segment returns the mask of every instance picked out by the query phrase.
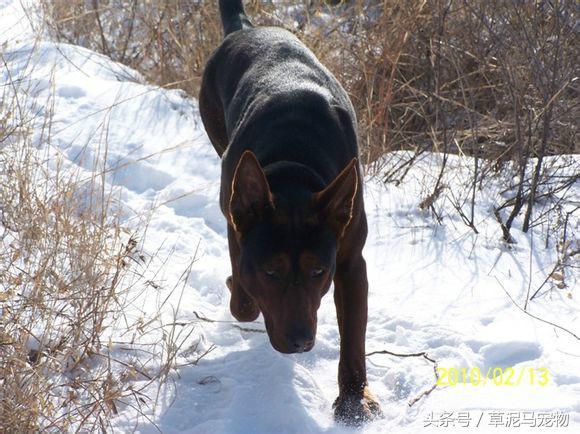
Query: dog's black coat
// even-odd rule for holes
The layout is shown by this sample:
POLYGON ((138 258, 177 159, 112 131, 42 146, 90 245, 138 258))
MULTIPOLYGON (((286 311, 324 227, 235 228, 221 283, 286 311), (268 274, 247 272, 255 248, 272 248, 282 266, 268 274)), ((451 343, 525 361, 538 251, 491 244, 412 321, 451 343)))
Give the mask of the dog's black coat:
POLYGON ((368 284, 362 251, 367 235, 367 226, 362 190, 362 176, 359 168, 355 113, 346 92, 335 78, 293 34, 280 28, 253 27, 245 14, 240 0, 219 0, 225 38, 206 64, 200 94, 200 110, 205 128, 215 149, 222 158, 220 206, 228 221, 228 235, 232 272, 227 284, 231 292, 230 309, 239 321, 252 321, 262 312, 272 346, 282 352, 304 352, 313 348, 316 330, 316 313, 322 298, 334 280, 334 296, 341 339, 339 374, 340 395, 335 403, 335 414, 340 421, 357 424, 380 413, 380 409, 368 392, 365 362, 365 342, 368 284))
POLYGON ((219 137, 218 141, 225 145, 217 151, 223 154, 223 173, 232 173, 242 153, 246 150, 253 151, 268 175, 270 165, 279 162, 297 163, 305 166, 304 179, 291 181, 305 183, 307 188, 315 187, 319 189, 334 179, 353 157, 357 157, 356 120, 353 108, 344 89, 332 75, 302 43, 288 31, 279 28, 257 27, 229 34, 208 62, 204 76, 204 83, 213 88, 209 92, 220 97, 219 103, 225 115, 225 127, 228 138, 219 137))

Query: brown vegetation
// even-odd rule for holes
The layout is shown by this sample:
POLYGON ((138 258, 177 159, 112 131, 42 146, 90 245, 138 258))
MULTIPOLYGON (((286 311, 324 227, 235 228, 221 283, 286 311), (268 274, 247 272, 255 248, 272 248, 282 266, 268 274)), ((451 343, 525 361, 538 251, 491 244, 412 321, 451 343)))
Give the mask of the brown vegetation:
MULTIPOLYGON (((487 159, 518 160, 522 157, 577 152, 577 74, 578 42, 576 7, 573 0, 521 2, 506 2, 499 0, 425 0, 410 2, 401 0, 328 2, 304 0, 285 8, 283 3, 246 1, 247 13, 256 24, 284 26, 303 39, 345 85, 357 110, 365 160, 370 163, 386 152, 401 149, 446 151, 481 156, 487 159)), ((58 38, 99 51, 138 70, 154 83, 179 87, 196 97, 204 62, 223 37, 215 1, 192 2, 176 0, 147 2, 129 1, 74 0, 45 3, 50 26, 58 38)))
MULTIPOLYGON (((578 103, 579 47, 577 5, 573 0, 537 1, 467 0, 370 0, 273 2, 245 1, 247 13, 256 24, 282 26, 296 33, 335 74, 347 89, 358 113, 362 160, 370 172, 379 173, 392 150, 414 150, 410 158, 390 169, 384 180, 399 182, 418 155, 428 150, 443 154, 442 164, 431 193, 421 201, 421 208, 432 208, 442 191, 447 158, 450 153, 474 157, 469 199, 472 217, 478 182, 488 174, 507 169, 518 179, 508 199, 495 210, 506 240, 511 242, 510 229, 517 216, 524 215, 523 230, 530 228, 534 203, 539 195, 550 195, 577 180, 578 176, 569 177, 549 192, 539 192, 540 184, 550 184, 551 172, 545 169, 544 157, 579 152, 577 120, 580 116, 578 103)), ((57 38, 97 50, 142 72, 149 81, 162 85, 179 87, 196 97, 205 61, 223 37, 215 1, 158 0, 146 4, 136 1, 59 1, 43 3, 49 27, 57 38)), ((453 203, 463 221, 476 232, 472 219, 459 203, 453 203)))
MULTIPOLYGON (((26 99, 26 92, 14 92, 15 82, 9 80, 0 95, 0 433, 109 431, 111 418, 120 405, 132 407, 144 418, 156 408, 159 391, 175 368, 182 346, 191 344, 190 336, 195 324, 176 327, 175 318, 160 315, 166 301, 157 305, 152 314, 136 311, 133 300, 143 297, 154 299, 159 289, 148 269, 156 258, 142 254, 136 236, 121 226, 117 214, 116 189, 106 183, 100 154, 89 172, 68 163, 51 145, 52 112, 36 111, 26 99), (150 338, 163 329, 164 339, 150 338)), ((188 350, 193 357, 197 355, 194 343, 188 350)), ((24 79, 17 82, 25 88, 24 79)))

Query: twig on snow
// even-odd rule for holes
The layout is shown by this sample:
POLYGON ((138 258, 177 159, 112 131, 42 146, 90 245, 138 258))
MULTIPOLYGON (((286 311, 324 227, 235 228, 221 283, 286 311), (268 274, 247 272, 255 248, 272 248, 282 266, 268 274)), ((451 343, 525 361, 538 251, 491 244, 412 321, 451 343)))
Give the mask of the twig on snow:
POLYGON ((501 283, 496 276, 496 280, 502 289, 506 294, 514 305, 521 311, 525 314, 537 320, 550 325, 563 331, 569 334, 578 340, 580 340, 580 336, 569 330, 559 325, 549 321, 536 316, 525 310, 515 302, 515 301, 501 283))
MULTIPOLYGON (((266 330, 259 329, 255 328, 249 328, 241 326, 237 324, 234 323, 237 321, 218 320, 214 320, 201 315, 198 312, 194 311, 193 314, 200 320, 205 322, 214 323, 225 323, 233 325, 231 326, 245 332, 266 333, 266 330)), ((258 322, 253 322, 259 324, 261 324, 258 322)))
POLYGON ((381 350, 379 351, 374 351, 366 354, 367 357, 378 354, 386 354, 398 357, 404 357, 402 358, 413 357, 421 357, 433 364, 434 374, 435 378, 435 382, 430 388, 425 390, 415 397, 408 402, 409 407, 413 406, 416 403, 422 398, 427 396, 436 389, 439 380, 438 367, 437 361, 429 356, 426 351, 415 353, 397 353, 386 350, 381 350))

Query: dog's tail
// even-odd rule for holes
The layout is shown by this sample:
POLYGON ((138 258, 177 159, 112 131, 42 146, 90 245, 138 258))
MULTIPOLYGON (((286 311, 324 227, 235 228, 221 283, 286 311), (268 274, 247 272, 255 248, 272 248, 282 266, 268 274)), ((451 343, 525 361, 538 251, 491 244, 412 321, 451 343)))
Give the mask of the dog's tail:
POLYGON ((219 0, 219 6, 222 24, 225 36, 235 31, 253 27, 245 13, 243 6, 242 0, 219 0))

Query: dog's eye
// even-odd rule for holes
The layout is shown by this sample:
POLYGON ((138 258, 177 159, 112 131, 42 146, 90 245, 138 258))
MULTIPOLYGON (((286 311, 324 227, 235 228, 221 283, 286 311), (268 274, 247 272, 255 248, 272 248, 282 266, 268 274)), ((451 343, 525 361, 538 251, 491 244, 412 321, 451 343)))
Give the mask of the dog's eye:
POLYGON ((324 269, 320 268, 315 268, 311 271, 311 275, 314 277, 319 277, 323 275, 324 273, 324 269))

